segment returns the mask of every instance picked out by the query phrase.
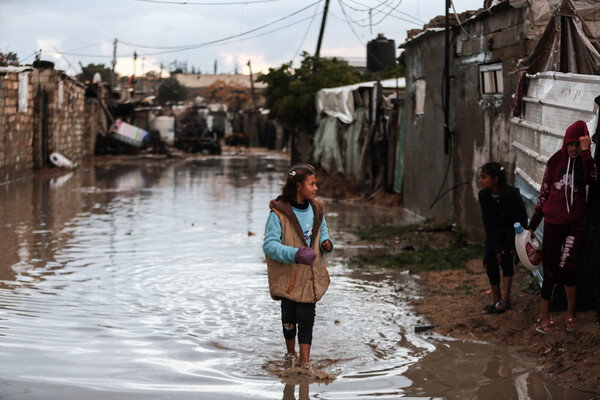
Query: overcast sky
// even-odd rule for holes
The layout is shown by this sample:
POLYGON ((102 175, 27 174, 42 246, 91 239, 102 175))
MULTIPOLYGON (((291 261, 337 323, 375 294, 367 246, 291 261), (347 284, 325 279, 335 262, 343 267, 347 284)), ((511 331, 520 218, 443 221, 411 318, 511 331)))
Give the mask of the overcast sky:
MULTIPOLYGON (((104 64, 110 68, 113 51, 113 40, 117 39, 117 73, 130 76, 134 71, 133 52, 137 52, 136 76, 152 70, 158 71, 162 62, 165 72, 173 61, 186 62, 190 69, 212 74, 216 63, 218 73, 248 73, 247 61, 251 61, 253 72, 264 71, 293 60, 296 67, 302 51, 315 54, 325 0, 26 0, 0 0, 0 52, 17 52, 20 62, 32 63, 36 51, 42 49, 42 59, 55 62, 56 68, 75 74, 80 72, 79 64, 104 64)), ((420 28, 433 17, 444 14, 445 0, 330 0, 329 10, 320 55, 357 59, 366 58, 366 44, 380 33, 400 44, 406 39, 406 30, 420 28)), ((454 0, 456 11, 475 10, 483 6, 483 0, 454 0)))

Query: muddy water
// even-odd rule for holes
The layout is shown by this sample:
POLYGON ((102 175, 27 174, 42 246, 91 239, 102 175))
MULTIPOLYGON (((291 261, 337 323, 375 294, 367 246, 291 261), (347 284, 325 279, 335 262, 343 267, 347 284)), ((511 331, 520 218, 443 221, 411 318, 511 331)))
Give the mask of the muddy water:
POLYGON ((406 304, 418 293, 414 277, 387 271, 353 270, 345 266, 342 257, 369 249, 352 246, 343 232, 352 226, 392 222, 411 222, 409 213, 331 202, 326 204, 328 226, 338 247, 329 261, 332 286, 317 308, 312 357, 315 366, 338 377, 329 384, 308 381, 300 377, 279 379, 284 348, 277 303, 269 298, 261 243, 268 203, 281 189, 280 177, 288 162, 277 158, 224 156, 184 162, 131 161, 128 165, 95 164, 66 174, 54 173, 0 185, 0 397, 8 399, 116 398, 123 399, 359 399, 369 398, 586 399, 585 394, 552 385, 510 351, 482 344, 445 341, 430 334, 414 334, 414 326, 425 324, 406 304))

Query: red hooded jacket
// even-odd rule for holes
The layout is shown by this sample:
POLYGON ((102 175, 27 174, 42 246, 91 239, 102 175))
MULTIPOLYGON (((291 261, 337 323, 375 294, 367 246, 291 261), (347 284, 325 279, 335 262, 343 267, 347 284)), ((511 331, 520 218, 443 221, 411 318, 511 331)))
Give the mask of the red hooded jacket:
POLYGON ((567 144, 571 142, 579 142, 579 136, 590 136, 585 121, 575 121, 566 131, 561 149, 550 158, 547 163, 535 211, 530 221, 529 228, 535 230, 543 218, 550 224, 565 224, 583 220, 586 210, 586 193, 585 186, 596 181, 597 171, 590 150, 581 151, 580 156, 574 159, 569 157, 567 150, 567 144))

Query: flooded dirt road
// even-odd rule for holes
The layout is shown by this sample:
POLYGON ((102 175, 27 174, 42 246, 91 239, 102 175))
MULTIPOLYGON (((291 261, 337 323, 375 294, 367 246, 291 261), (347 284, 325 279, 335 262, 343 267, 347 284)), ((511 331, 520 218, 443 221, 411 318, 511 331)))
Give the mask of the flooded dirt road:
POLYGON ((279 378, 284 350, 278 304, 269 297, 261 238, 268 211, 268 201, 279 193, 287 160, 258 155, 250 157, 227 156, 169 163, 162 161, 129 161, 118 165, 104 162, 62 174, 40 175, 0 186, 0 399, 291 399, 442 398, 511 399, 587 399, 586 394, 554 386, 508 350, 483 344, 446 341, 427 333, 414 334, 414 326, 425 324, 407 305, 418 293, 415 277, 383 270, 353 270, 344 265, 343 257, 368 249, 353 245, 347 232, 352 226, 406 222, 411 217, 397 210, 326 201, 326 220, 337 248, 328 261, 333 285, 317 307, 312 356, 314 366, 337 376, 330 384, 279 378))

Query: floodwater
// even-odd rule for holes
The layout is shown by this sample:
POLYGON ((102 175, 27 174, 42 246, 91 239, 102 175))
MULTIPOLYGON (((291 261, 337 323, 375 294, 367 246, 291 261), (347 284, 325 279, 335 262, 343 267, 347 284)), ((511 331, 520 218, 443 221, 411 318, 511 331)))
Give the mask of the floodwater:
POLYGON ((343 399, 455 399, 587 399, 586 394, 555 386, 539 374, 535 367, 516 357, 510 350, 485 344, 443 340, 432 332, 414 333, 414 326, 427 324, 407 305, 418 293, 415 277, 384 270, 352 270, 344 264, 342 257, 369 249, 352 246, 346 233, 353 225, 411 222, 409 213, 346 203, 326 202, 326 219, 337 249, 328 260, 332 285, 318 306, 311 360, 317 368, 337 376, 332 383, 315 382, 298 377, 280 378, 284 345, 279 318, 279 304, 269 299, 264 258, 261 246, 269 200, 279 193, 287 160, 263 155, 245 157, 232 155, 173 162, 144 160, 112 165, 108 163, 84 166, 74 172, 42 174, 0 186, 0 398, 5 399, 343 399))

